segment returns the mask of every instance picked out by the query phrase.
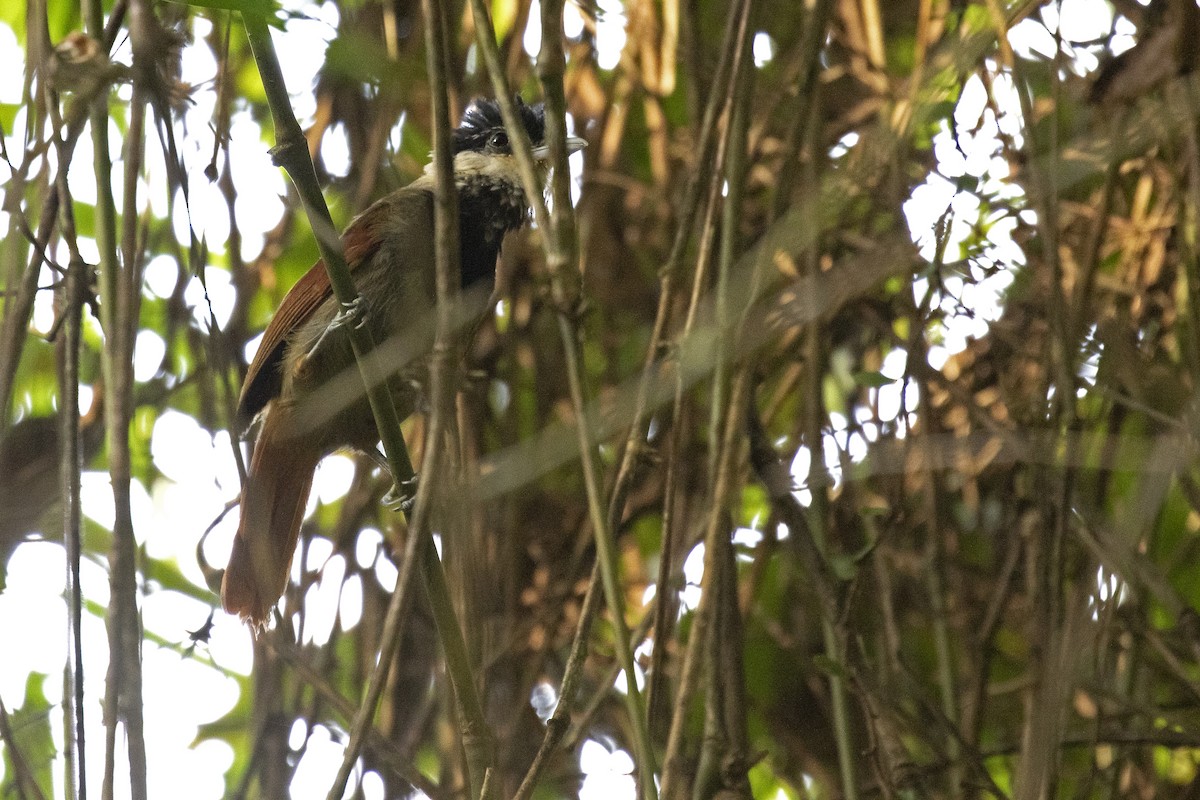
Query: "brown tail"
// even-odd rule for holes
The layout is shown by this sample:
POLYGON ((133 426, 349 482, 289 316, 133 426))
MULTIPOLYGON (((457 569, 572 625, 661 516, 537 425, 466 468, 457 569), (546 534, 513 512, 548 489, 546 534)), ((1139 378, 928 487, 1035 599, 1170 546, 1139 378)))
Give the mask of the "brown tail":
POLYGON ((268 412, 254 451, 241 502, 241 518, 222 585, 222 598, 224 609, 257 626, 265 624, 273 606, 285 589, 289 570, 314 473, 322 454, 310 437, 286 435, 294 427, 288 424, 289 408, 277 402, 268 412))

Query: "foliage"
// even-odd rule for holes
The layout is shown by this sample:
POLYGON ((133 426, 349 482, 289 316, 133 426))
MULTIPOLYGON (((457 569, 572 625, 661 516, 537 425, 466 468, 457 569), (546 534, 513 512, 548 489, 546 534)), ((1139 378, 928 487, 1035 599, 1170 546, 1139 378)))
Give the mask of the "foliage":
MULTIPOLYGON (((513 797, 548 732, 561 737, 539 769, 538 797, 573 797, 600 775, 596 744, 643 762, 621 692, 617 628, 603 610, 587 633, 575 692, 559 697, 596 559, 576 426, 587 423, 598 444, 605 504, 614 496, 623 594, 644 684, 655 763, 667 797, 1182 798, 1196 794, 1200 687, 1196 380, 1200 378, 1199 137, 1194 45, 1200 10, 1192 0, 1037 2, 917 0, 750 0, 744 65, 734 62, 741 0, 627 0, 568 6, 564 87, 573 130, 589 139, 576 214, 584 305, 565 309, 535 228, 509 237, 501 258, 499 303, 473 336, 460 375, 450 465, 437 480, 435 528, 496 749, 490 783, 497 796, 513 797), (589 413, 574 406, 559 320, 577 323, 589 413), (570 712, 560 729, 544 722, 556 705, 570 712)), ((7 594, 41 540, 80 544, 81 637, 107 623, 85 651, 87 754, 119 723, 130 744, 113 751, 139 797, 139 740, 152 760, 168 735, 152 698, 167 655, 238 689, 220 715, 194 728, 193 753, 217 744, 232 755, 210 785, 231 796, 324 793, 349 729, 370 675, 408 527, 379 501, 391 483, 370 458, 330 460, 322 474, 347 478, 314 505, 277 623, 253 641, 252 670, 222 642, 250 637, 220 613, 216 590, 237 514, 233 409, 250 348, 284 295, 317 258, 312 231, 293 189, 269 166, 270 110, 238 13, 266 15, 280 51, 318 27, 328 48, 298 55, 318 68, 312 85, 286 77, 337 225, 421 172, 433 141, 421 3, 330 0, 321 7, 261 0, 118 1, 0 8, 25 54, 23 96, 0 105, 4 241, 0 246, 0 590, 7 594), (75 462, 84 467, 84 524, 69 501, 75 462), (189 616, 161 624, 167 600, 189 616)), ((360 761, 361 796, 463 793, 462 738, 430 606, 419 592, 360 761)), ((31 666, 0 708, 1 795, 33 798, 74 784, 55 742, 72 742, 73 683, 31 666)), ((542 83, 523 41, 541 22, 529 0, 490 2, 509 82, 531 99, 542 83)), ((491 92, 468 3, 448 2, 452 106, 491 92)), ((419 469, 425 419, 418 413, 404 428, 419 469)), ((88 783, 101 781, 103 760, 88 759, 88 783)))

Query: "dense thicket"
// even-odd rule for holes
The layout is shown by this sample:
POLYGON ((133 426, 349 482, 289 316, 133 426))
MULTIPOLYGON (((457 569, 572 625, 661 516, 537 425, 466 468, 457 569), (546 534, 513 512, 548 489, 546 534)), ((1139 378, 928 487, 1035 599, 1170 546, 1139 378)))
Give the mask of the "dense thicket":
MULTIPOLYGON (((361 795, 457 797, 486 779, 493 797, 511 797, 531 774, 545 798, 606 786, 584 743, 628 752, 643 797, 1184 798, 1200 794, 1200 608, 1197 380, 1200 376, 1200 97, 1194 74, 1200 15, 1194 0, 900 0, 630 0, 569 5, 525 0, 490 3, 506 77, 529 100, 562 89, 573 130, 587 139, 576 215, 510 237, 502 255, 499 303, 462 351, 432 491, 432 519, 488 730, 461 725, 428 596, 417 590, 360 761, 361 795), (612 535, 642 696, 629 702, 620 632, 592 566, 603 535, 612 535)), ((25 57, 1 111, 4 244, 0 249, 0 589, 39 539, 64 543, 65 563, 104 564, 112 591, 104 597, 68 582, 65 624, 78 633, 104 619, 108 646, 66 651, 67 691, 29 672, 0 714, 4 796, 38 798, 79 780, 145 797, 162 718, 142 700, 159 667, 142 653, 163 646, 237 680, 242 699, 197 737, 226 742, 234 755, 223 780, 229 797, 324 793, 334 770, 292 784, 318 735, 346 743, 378 653, 394 578, 410 534, 404 518, 379 502, 391 481, 366 457, 305 522, 300 562, 276 623, 255 640, 252 676, 210 647, 203 617, 142 624, 157 595, 180 593, 213 607, 234 518, 188 518, 171 486, 238 497, 228 433, 248 350, 285 292, 316 259, 313 231, 290 181, 277 208, 262 202, 274 129, 243 15, 267 15, 278 51, 320 65, 314 85, 288 85, 336 225, 421 172, 433 141, 425 16, 417 0, 339 0, 277 8, 272 0, 30 2, 0 9, 25 57), (77 503, 80 470, 107 473, 108 512, 77 503), (219 437, 181 473, 174 430, 219 437), (83 763, 69 745, 81 734, 108 757, 83 763)), ((450 109, 493 91, 469 2, 445 0, 450 109)), ((404 428, 419 469, 426 451, 424 416, 404 428)), ((218 610, 213 629, 242 635, 218 610)))

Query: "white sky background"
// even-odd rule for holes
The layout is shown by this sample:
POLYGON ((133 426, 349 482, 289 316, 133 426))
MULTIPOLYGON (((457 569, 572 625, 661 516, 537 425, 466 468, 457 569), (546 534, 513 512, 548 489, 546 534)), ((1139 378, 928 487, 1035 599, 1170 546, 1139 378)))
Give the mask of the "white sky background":
MULTIPOLYGON (((239 622, 218 611, 210 644, 192 659, 145 642, 144 657, 146 737, 151 797, 221 798, 233 751, 216 740, 192 746, 199 725, 219 719, 236 704, 238 687, 230 674, 247 675, 251 665, 250 636, 239 622)), ((227 432, 210 433, 187 415, 168 410, 155 423, 150 453, 163 477, 149 488, 133 483, 135 531, 151 558, 173 560, 189 581, 205 586, 194 555, 202 530, 239 491, 227 432)), ((0 698, 11 711, 22 708, 28 675, 43 675, 42 690, 52 706, 62 702, 62 668, 67 650, 63 548, 49 541, 21 544, 8 564, 8 588, 0 597, 0 642, 10 643, 0 661, 0 698)), ((960 131, 976 130, 964 139, 965 158, 945 130, 934 142, 939 167, 904 205, 911 230, 927 258, 933 254, 933 227, 949 206, 953 211, 949 260, 978 216, 978 198, 953 186, 963 174, 983 178, 983 191, 1011 190, 997 130, 1019 136, 1021 126, 1014 98, 999 121, 983 108, 983 87, 976 76, 969 80, 955 112, 960 131)), ((211 154, 209 126, 216 99, 211 86, 217 64, 202 39, 212 23, 196 18, 193 44, 183 51, 184 80, 200 87, 185 120, 189 135, 180 139, 192 178, 192 223, 215 255, 223 254, 229 226, 222 197, 201 173, 211 154)), ((236 212, 243 236, 243 259, 254 259, 283 209, 284 176, 272 165, 257 124, 243 110, 232 117, 231 152, 238 193, 236 212)), ((311 91, 325 46, 336 34, 337 8, 292 0, 284 5, 304 17, 290 20, 275 41, 301 125, 310 124, 316 105, 311 91)), ((1012 275, 1004 269, 977 284, 948 279, 946 288, 975 313, 973 319, 956 312, 953 297, 938 298, 948 315, 940 343, 929 356, 938 367, 999 316, 998 300, 1012 275)), ((346 629, 358 622, 362 586, 352 583, 338 595, 346 567, 321 539, 309 549, 309 568, 324 568, 324 577, 309 597, 308 637, 318 644, 327 640, 337 613, 346 629)), ((89 790, 97 793, 104 759, 100 708, 108 646, 102 620, 85 613, 83 630, 87 678, 89 790)), ((186 642, 186 630, 202 626, 212 606, 150 583, 141 601, 146 631, 171 642, 186 642)), ((590 740, 581 751, 584 799, 633 797, 632 763, 626 753, 590 740)), ((294 798, 323 798, 341 757, 342 745, 320 726, 312 731, 291 789, 294 798)), ((1115 22, 1105 0, 1063 0, 1061 34, 1068 43, 1102 40, 1115 22)), ((1052 7, 1015 27, 1009 38, 1018 53, 1051 56, 1056 13, 1052 7)), ((19 103, 24 62, 12 31, 0 23, 0 103, 19 103)), ((602 0, 598 42, 601 67, 614 67, 624 40, 624 18, 619 0, 602 0)), ((348 489, 352 469, 348 458, 327 458, 318 472, 310 507, 338 500, 348 489)), ((838 449, 859 460, 878 431, 849 432, 847 420, 835 418, 824 456, 838 480, 838 449)), ((84 474, 84 513, 104 527, 112 526, 113 506, 106 473, 84 474)), ((91 139, 82 136, 68 178, 79 202, 94 203, 91 139)), ((370 530, 361 537, 355 559, 389 588, 394 584, 395 568, 379 557, 382 535, 370 530)), ((159 216, 168 211, 160 152, 147 146, 149 175, 138 195, 159 216)), ((137 340, 136 369, 139 381, 154 376, 166 347, 156 332, 142 331, 137 340)), ((1001 266, 1024 262, 1011 237, 1015 220, 996 224, 987 256, 1001 266)), ((226 322, 234 299, 226 270, 211 266, 205 274, 218 322, 226 322)), ((146 291, 161 298, 172 294, 177 274, 174 262, 162 256, 147 264, 146 291)), ((108 604, 107 564, 84 562, 81 586, 89 603, 108 604)), ((228 515, 206 542, 205 555, 212 564, 224 564, 236 524, 236 512, 228 515)), ((326 135, 321 154, 332 173, 344 173, 348 164, 345 133, 335 128, 326 135)), ((882 417, 898 417, 901 393, 899 382, 878 389, 882 417)), ((49 292, 41 292, 33 326, 44 333, 53 321, 49 292)), ((896 350, 884 360, 883 374, 901 380, 905 370, 905 353, 896 350)), ((1082 75, 1097 65, 1092 51, 1071 50, 1071 68, 1082 75)), ((7 139, 10 155, 22 153, 23 115, 7 139)), ((1132 47, 1131 24, 1118 19, 1116 48, 1132 47)), ((366 775, 363 788, 369 800, 383 798, 382 780, 366 775)), ((771 43, 762 35, 755 40, 755 59, 760 65, 772 55, 771 43)), ((205 316, 199 281, 193 278, 185 296, 205 316)), ((533 52, 539 44, 536 7, 524 43, 533 52)), ((698 585, 699 551, 687 561, 687 581, 698 585)), ((183 204, 176 204, 176 233, 188 241, 183 204)), ((808 453, 802 450, 792 468, 797 476, 807 475, 808 453)), ((581 25, 573 5, 567 5, 569 34, 581 25)), ((113 128, 112 158, 120 163, 120 137, 113 128)), ((82 241, 84 258, 97 259, 94 242, 82 241)), ((62 731, 56 714, 51 726, 60 752, 62 731)), ((301 745, 305 732, 301 724, 293 732, 293 746, 301 745)), ((919 279, 912 288, 919 302, 927 288, 919 279)), ((112 183, 120 204, 120 166, 112 183)), ((114 57, 128 63, 127 43, 114 57)), ((996 94, 1012 93, 1000 78, 996 94)), ((55 780, 61 783, 62 763, 54 765, 55 780)), ((0 184, 8 179, 7 167, 0 166, 0 184)), ((685 591, 685 600, 694 601, 694 585, 685 591)), ((8 228, 7 215, 0 211, 0 228, 8 228)), ((739 533, 751 544, 756 533, 739 533)))

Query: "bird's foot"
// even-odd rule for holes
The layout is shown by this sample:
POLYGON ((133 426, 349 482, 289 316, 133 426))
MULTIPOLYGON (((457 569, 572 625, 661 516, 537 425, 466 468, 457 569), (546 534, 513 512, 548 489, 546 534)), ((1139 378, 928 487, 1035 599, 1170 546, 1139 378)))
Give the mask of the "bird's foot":
POLYGON ((406 480, 396 482, 382 499, 384 505, 391 510, 408 513, 414 505, 418 478, 414 476, 406 480))
POLYGON ((335 329, 347 326, 360 330, 366 323, 366 305, 363 296, 358 296, 352 302, 340 304, 342 308, 329 325, 329 329, 335 329))
POLYGON ((337 313, 304 355, 304 360, 311 359, 332 332, 349 327, 360 329, 365 325, 367 320, 366 306, 363 296, 358 296, 350 303, 339 304, 341 310, 337 313))

